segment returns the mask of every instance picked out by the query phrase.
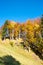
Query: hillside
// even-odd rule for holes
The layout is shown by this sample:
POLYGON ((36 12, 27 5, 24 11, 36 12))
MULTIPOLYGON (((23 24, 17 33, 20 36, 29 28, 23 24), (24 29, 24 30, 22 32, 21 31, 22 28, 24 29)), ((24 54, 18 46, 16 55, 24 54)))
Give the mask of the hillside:
POLYGON ((29 53, 27 50, 25 50, 19 46, 15 45, 15 44, 14 40, 11 40, 14 42, 14 46, 13 47, 8 43, 12 41, 9 40, 4 40, 3 43, 0 39, 0 65, 39 65, 43 65, 43 61, 39 59, 40 58, 36 55, 35 54, 31 49, 30 49, 29 53), (6 63, 4 63, 5 61, 6 63), (14 59, 15 59, 15 60, 14 61, 14 59), (7 62, 8 62, 9 63, 7 63, 7 62), (13 64, 11 64, 11 63, 12 63, 13 64))
POLYGON ((43 65, 43 61, 40 59, 43 59, 43 15, 42 18, 34 20, 27 20, 26 22, 22 23, 17 23, 13 21, 6 20, 2 27, 0 29, 0 63, 4 64, 5 65, 9 65, 7 64, 12 65, 21 65, 19 64, 24 65, 43 65))

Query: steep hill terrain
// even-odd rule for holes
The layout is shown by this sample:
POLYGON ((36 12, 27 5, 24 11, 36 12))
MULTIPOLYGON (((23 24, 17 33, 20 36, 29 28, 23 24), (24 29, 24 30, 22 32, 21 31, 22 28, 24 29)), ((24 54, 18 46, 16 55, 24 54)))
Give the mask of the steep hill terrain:
POLYGON ((9 40, 4 40, 3 43, 0 39, 0 65, 43 65, 43 61, 41 60, 40 59, 36 54, 35 56, 35 54, 30 48, 29 52, 26 50, 25 50, 19 46, 15 45, 15 43, 13 39, 12 41, 14 44, 13 48, 9 43, 10 42, 11 44, 11 41, 9 40), (14 59, 15 59, 15 60, 14 61, 14 59))

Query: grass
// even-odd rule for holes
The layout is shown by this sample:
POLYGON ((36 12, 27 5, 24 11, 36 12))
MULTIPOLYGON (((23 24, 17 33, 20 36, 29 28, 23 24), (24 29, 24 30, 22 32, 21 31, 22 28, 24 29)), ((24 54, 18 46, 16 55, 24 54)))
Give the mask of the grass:
POLYGON ((14 40, 13 40, 14 46, 13 47, 9 44, 9 42, 12 42, 10 40, 7 40, 2 42, 1 40, 0 41, 1 43, 0 43, 0 60, 1 60, 2 64, 0 63, 0 65, 43 65, 43 61, 39 57, 35 55, 35 53, 31 50, 29 52, 27 50, 25 50, 19 46, 16 46, 14 40), (5 63, 2 63, 7 61, 7 63, 5 64, 5 63), (6 57, 8 60, 5 61, 6 57), (14 60, 12 61, 12 60, 14 60), (2 61, 4 61, 2 62, 2 61), (2 60, 1 59, 2 59, 2 60), (3 59, 4 59, 4 60, 3 59), (8 64, 7 64, 8 63, 8 64))

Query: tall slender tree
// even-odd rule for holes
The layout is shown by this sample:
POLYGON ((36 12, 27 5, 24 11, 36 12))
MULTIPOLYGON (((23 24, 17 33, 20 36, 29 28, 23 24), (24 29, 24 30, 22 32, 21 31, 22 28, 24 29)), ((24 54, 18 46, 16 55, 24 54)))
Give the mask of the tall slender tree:
POLYGON ((40 26, 41 28, 41 33, 43 39, 43 16, 42 14, 40 26))

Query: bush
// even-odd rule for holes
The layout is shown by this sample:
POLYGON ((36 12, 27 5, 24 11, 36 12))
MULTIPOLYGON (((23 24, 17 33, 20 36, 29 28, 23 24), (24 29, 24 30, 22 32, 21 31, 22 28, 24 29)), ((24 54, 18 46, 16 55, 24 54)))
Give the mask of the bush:
POLYGON ((13 48, 13 44, 15 43, 11 42, 10 43, 10 44, 13 48))

